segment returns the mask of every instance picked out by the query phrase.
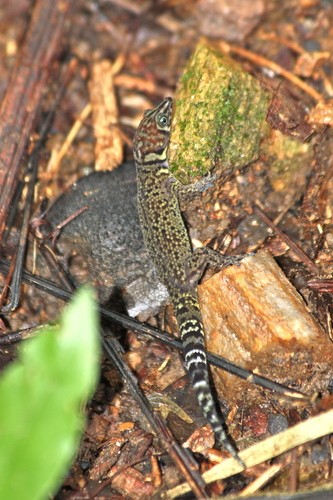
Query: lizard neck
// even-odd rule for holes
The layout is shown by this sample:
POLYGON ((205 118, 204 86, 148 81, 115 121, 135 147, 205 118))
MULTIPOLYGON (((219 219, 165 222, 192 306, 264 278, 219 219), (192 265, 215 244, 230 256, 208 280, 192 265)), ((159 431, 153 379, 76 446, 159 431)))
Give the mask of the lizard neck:
POLYGON ((157 171, 163 169, 169 170, 169 165, 167 157, 167 150, 165 149, 159 153, 153 152, 155 153, 150 153, 145 155, 139 154, 134 154, 135 161, 138 171, 149 171, 147 170, 157 171))
POLYGON ((137 169, 137 173, 138 183, 142 185, 149 182, 149 184, 153 183, 157 185, 162 182, 165 182, 165 179, 170 177, 171 173, 170 174, 169 164, 167 158, 157 157, 152 155, 148 155, 142 159, 135 161, 137 169))

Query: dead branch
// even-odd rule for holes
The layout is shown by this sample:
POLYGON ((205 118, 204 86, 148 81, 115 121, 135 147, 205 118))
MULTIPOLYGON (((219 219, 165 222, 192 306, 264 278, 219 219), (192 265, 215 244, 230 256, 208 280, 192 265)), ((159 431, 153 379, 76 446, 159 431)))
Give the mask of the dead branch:
POLYGON ((2 147, 0 155, 0 238, 1 240, 6 223, 7 213, 17 185, 22 157, 34 128, 38 111, 51 72, 52 64, 59 55, 64 37, 65 24, 74 0, 37 0, 34 9, 26 37, 19 54, 9 80, 6 93, 0 107, 0 135, 2 147))

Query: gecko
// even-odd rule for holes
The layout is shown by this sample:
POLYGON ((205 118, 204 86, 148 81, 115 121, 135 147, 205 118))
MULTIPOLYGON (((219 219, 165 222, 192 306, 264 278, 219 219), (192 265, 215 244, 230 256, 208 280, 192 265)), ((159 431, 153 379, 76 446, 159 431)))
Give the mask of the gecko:
POLYGON ((135 133, 133 144, 133 151, 137 174, 137 195, 139 218, 145 244, 160 279, 168 290, 178 324, 183 347, 184 363, 199 404, 206 420, 212 428, 217 445, 226 449, 244 467, 235 447, 230 440, 224 428, 224 424, 211 390, 205 345, 203 323, 197 296, 197 286, 207 266, 220 268, 240 262, 244 255, 226 257, 208 247, 201 247, 193 250, 180 208, 180 201, 191 192, 191 186, 185 186, 173 176, 170 170, 167 155, 169 147, 173 104, 169 96, 163 100, 155 109, 145 111, 144 116, 135 133))

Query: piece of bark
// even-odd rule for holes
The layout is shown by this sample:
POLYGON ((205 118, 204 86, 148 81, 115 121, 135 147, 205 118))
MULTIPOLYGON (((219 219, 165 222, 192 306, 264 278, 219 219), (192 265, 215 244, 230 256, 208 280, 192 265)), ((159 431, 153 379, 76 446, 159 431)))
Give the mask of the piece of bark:
MULTIPOLYGON (((244 259, 239 266, 232 266, 215 275, 199 287, 199 297, 205 326, 207 349, 223 356, 229 360, 277 381, 311 394, 317 391, 324 391, 333 375, 333 346, 308 311, 304 302, 272 258, 269 253, 261 253, 244 259)), ((253 391, 254 387, 249 384, 219 370, 214 370, 217 387, 230 404, 241 404, 246 390, 253 391)), ((252 393, 248 398, 254 399, 252 393)))
POLYGON ((333 128, 333 106, 331 100, 322 101, 317 104, 316 107, 311 110, 308 116, 308 123, 311 124, 322 125, 320 124, 327 125, 333 128))
POLYGON ((50 76, 52 64, 59 55, 63 44, 66 21, 74 0, 53 1, 49 0, 38 0, 35 5, 30 24, 26 37, 18 56, 9 80, 6 93, 2 101, 0 109, 0 136, 1 142, 0 165, 0 241, 6 224, 7 215, 19 178, 21 161, 34 127, 36 119, 45 90, 46 84, 50 76))
POLYGON ((92 106, 92 112, 94 132, 96 142, 95 147, 95 170, 112 170, 122 163, 123 159, 123 139, 118 125, 119 117, 113 81, 113 67, 111 62, 107 60, 103 60, 94 63, 92 69, 92 76, 89 84, 90 98, 92 106))

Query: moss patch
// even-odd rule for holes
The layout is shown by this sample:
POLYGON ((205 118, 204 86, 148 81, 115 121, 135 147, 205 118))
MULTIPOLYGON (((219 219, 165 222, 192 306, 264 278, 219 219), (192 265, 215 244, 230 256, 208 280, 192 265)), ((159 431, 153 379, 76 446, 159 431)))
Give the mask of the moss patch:
POLYGON ((189 61, 179 84, 177 92, 170 151, 171 168, 176 177, 184 183, 188 183, 216 168, 231 171, 248 164, 258 158, 261 141, 270 129, 265 120, 270 97, 261 87, 257 80, 243 70, 241 66, 226 56, 200 43, 189 61))

